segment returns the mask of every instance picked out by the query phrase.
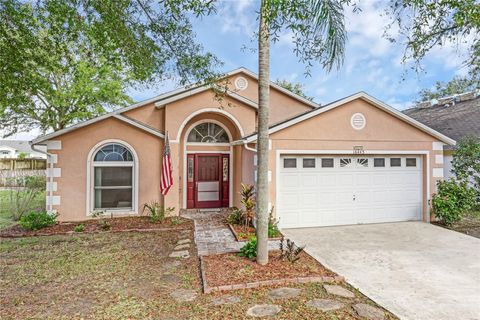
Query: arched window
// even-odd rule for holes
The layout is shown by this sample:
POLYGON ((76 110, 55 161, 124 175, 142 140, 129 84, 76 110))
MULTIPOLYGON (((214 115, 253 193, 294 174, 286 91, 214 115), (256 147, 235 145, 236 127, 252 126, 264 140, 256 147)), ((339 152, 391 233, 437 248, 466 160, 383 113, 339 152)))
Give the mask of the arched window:
POLYGON ((215 123, 207 122, 209 123, 203 123, 199 124, 192 129, 188 135, 187 142, 204 143, 229 143, 229 137, 226 131, 219 125, 215 123))
POLYGON ((134 183, 135 165, 134 158, 131 151, 126 147, 117 143, 109 143, 99 148, 93 155, 93 210, 122 211, 132 211, 134 203, 134 183))

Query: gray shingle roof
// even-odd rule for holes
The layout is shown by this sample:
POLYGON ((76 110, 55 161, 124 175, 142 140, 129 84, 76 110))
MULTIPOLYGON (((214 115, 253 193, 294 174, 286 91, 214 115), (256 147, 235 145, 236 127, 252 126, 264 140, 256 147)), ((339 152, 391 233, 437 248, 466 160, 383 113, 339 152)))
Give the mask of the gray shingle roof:
MULTIPOLYGON (((457 141, 469 136, 480 137, 480 97, 474 97, 471 99, 463 101, 457 101, 461 99, 452 98, 447 101, 441 100, 437 103, 433 105, 426 104, 412 108, 403 111, 405 114, 443 134, 457 141)), ((452 149, 452 146, 445 146, 449 149, 452 149)))
POLYGON ((16 150, 20 153, 22 152, 29 153, 36 153, 36 151, 32 150, 30 145, 28 141, 18 140, 0 140, 0 147, 5 146, 12 148, 16 150))

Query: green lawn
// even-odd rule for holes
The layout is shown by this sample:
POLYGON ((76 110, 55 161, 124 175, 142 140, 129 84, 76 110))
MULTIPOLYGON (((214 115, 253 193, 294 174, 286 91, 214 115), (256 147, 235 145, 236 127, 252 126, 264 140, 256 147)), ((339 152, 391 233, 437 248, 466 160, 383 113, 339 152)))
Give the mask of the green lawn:
MULTIPOLYGON (((195 246, 190 248, 191 257, 187 259, 168 258, 180 236, 178 231, 141 233, 111 233, 68 236, 55 236, 0 240, 0 319, 168 319, 245 319, 247 309, 256 304, 278 304, 283 309, 274 319, 359 319, 351 305, 361 302, 374 305, 374 303, 354 289, 343 284, 356 295, 354 299, 330 297, 320 284, 292 285, 302 289, 300 296, 292 299, 274 300, 267 295, 270 288, 243 290, 227 293, 202 294, 195 246), (325 298, 336 299, 346 304, 341 310, 324 313, 306 306, 306 302, 314 298, 325 298), (199 294, 194 302, 176 302, 169 294, 178 289, 194 290, 199 294), (215 297, 233 295, 240 298, 240 302, 233 305, 213 306, 212 301, 215 297)), ((387 313, 386 319, 397 319, 387 313)))
MULTIPOLYGON (((8 190, 0 190, 0 229, 7 227, 16 223, 13 219, 11 212, 12 205, 10 201, 10 195, 12 191, 8 190)), ((45 206, 45 193, 41 192, 33 201, 30 206, 31 209, 44 208, 45 206)))

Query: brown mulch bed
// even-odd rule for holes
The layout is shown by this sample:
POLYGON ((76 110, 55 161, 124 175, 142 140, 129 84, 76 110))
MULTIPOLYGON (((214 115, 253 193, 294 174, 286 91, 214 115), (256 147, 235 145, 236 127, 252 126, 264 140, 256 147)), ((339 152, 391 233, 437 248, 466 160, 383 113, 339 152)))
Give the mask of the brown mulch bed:
MULTIPOLYGON (((249 241, 250 237, 255 236, 256 234, 255 228, 251 227, 250 226, 246 227, 242 225, 236 225, 228 224, 237 241, 249 241)), ((277 240, 281 239, 282 235, 281 234, 277 237, 269 237, 270 240, 277 240)))
POLYGON ((336 274, 327 269, 306 253, 302 252, 299 260, 294 263, 279 259, 280 251, 271 251, 269 254, 269 263, 264 266, 258 264, 254 261, 243 257, 239 257, 236 253, 232 253, 204 256, 203 259, 203 266, 205 274, 205 279, 210 287, 247 283, 269 280, 309 277, 335 277, 336 274))
POLYGON ((438 226, 465 234, 473 237, 480 238, 480 223, 477 221, 463 221, 459 223, 449 226, 446 225, 441 222, 436 221, 431 223, 434 224, 438 226))
POLYGON ((79 232, 79 234, 86 233, 109 232, 136 231, 142 231, 165 229, 169 229, 173 230, 180 229, 189 229, 193 228, 193 221, 191 220, 180 217, 167 217, 162 223, 158 221, 156 222, 151 221, 148 216, 142 216, 138 217, 124 217, 110 218, 94 219, 76 222, 59 222, 52 226, 35 231, 31 230, 24 230, 19 224, 0 230, 0 237, 24 237, 44 235, 56 235, 76 233, 73 229, 78 225, 83 224, 85 227, 83 232, 79 232), (100 221, 102 220, 107 221, 110 225, 109 230, 102 229, 100 221), (174 218, 174 223, 172 223, 172 218, 174 218))

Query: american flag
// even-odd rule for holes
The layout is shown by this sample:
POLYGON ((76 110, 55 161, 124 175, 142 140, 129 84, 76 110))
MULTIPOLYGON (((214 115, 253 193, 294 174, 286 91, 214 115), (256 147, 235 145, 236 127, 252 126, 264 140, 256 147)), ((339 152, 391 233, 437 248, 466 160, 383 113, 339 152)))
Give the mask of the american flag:
POLYGON ((168 137, 168 131, 166 134, 164 152, 163 151, 162 173, 161 179, 160 190, 163 195, 166 195, 173 184, 172 167, 171 162, 170 149, 168 137))

